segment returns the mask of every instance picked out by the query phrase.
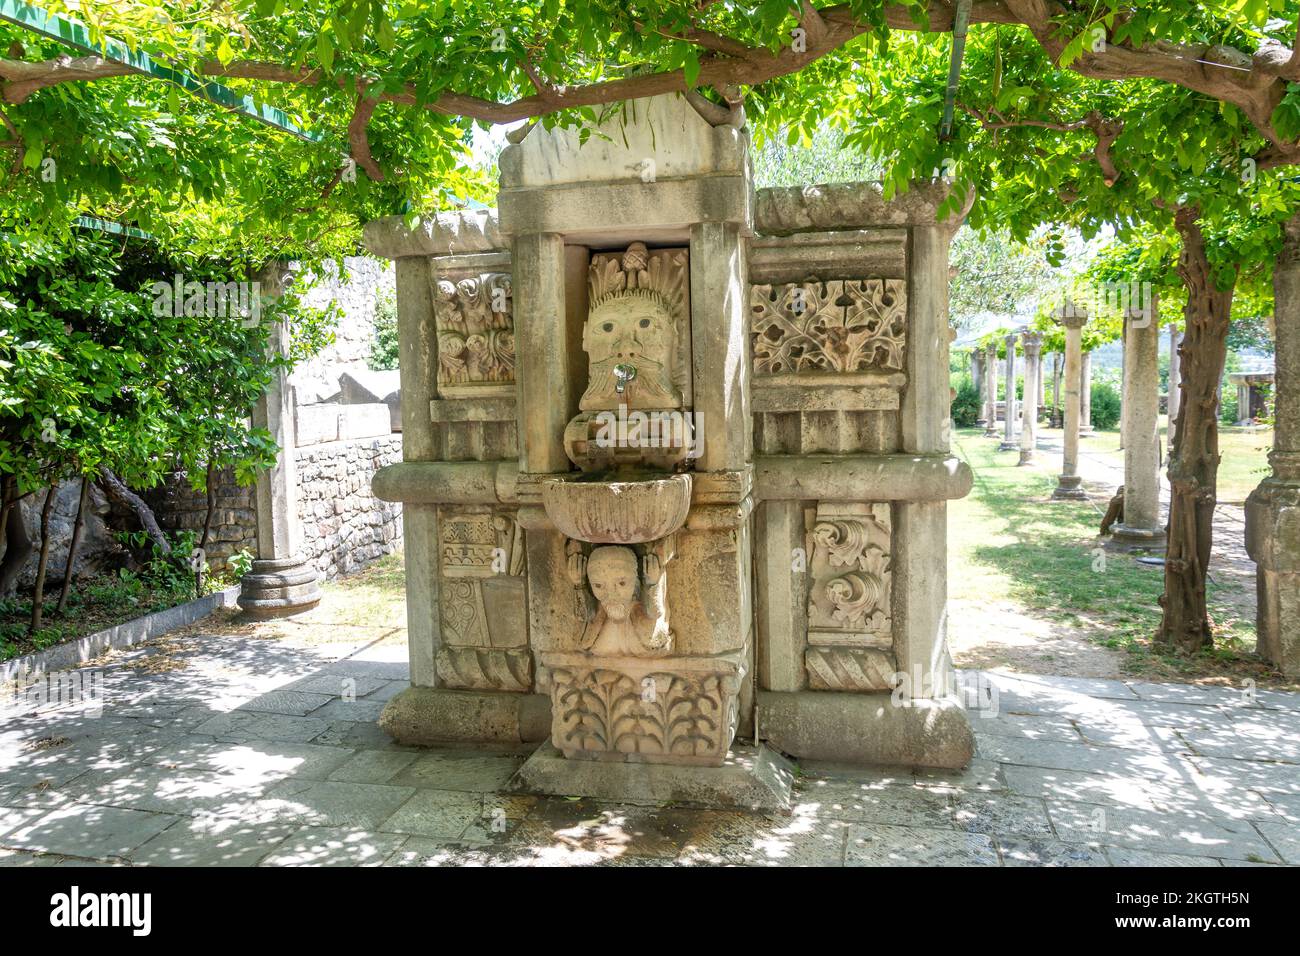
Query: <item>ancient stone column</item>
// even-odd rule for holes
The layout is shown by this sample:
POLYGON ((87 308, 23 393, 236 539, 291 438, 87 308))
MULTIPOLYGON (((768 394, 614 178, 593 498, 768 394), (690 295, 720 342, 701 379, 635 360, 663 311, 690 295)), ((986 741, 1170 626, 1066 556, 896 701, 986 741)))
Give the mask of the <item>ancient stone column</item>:
POLYGON ((1064 326, 1066 343, 1064 381, 1065 386, 1064 441, 1063 465, 1057 486, 1052 495, 1053 499, 1087 499, 1078 472, 1078 451, 1081 410, 1081 368, 1082 352, 1081 347, 1082 329, 1087 320, 1087 315, 1078 307, 1067 301, 1058 313, 1058 322, 1064 326))
POLYGON ((1052 384, 1052 407, 1050 419, 1050 424, 1055 427, 1061 404, 1061 367, 1063 356, 1059 353, 1053 353, 1052 369, 1053 373, 1052 384))
POLYGON ((1237 394, 1237 426, 1245 426, 1252 424, 1251 407, 1251 385, 1242 376, 1231 376, 1236 380, 1237 394))
POLYGON ((1130 547, 1158 547, 1164 542, 1165 532, 1160 516, 1159 493, 1160 452, 1158 434, 1159 377, 1158 373, 1159 327, 1154 318, 1155 304, 1147 307, 1135 303, 1126 313, 1127 330, 1124 339, 1124 356, 1123 406, 1126 412, 1124 499, 1124 520, 1113 528, 1113 543, 1130 547))
POLYGON ((1180 353, 1182 334, 1176 325, 1172 324, 1169 326, 1170 340, 1170 354, 1168 374, 1168 424, 1167 431, 1168 447, 1172 451, 1175 435, 1175 425, 1181 399, 1181 357, 1180 353))
POLYGON ((1046 382, 1044 373, 1045 357, 1041 350, 1041 335, 1038 357, 1035 363, 1035 380, 1037 384, 1037 406, 1040 416, 1043 408, 1046 406, 1046 382))
POLYGON ((1019 465, 1028 465, 1034 461, 1038 430, 1038 399, 1041 383, 1041 348, 1042 336, 1034 332, 1026 331, 1023 336, 1023 346, 1025 354, 1025 374, 1024 397, 1022 404, 1022 426, 1019 465))
POLYGON ((1002 451, 1016 450, 1018 446, 1015 435, 1016 399, 1015 393, 1016 379, 1016 334, 1012 333, 1006 336, 1005 341, 1006 357, 1005 362, 1006 368, 1004 422, 1004 437, 998 449, 1002 451))
POLYGON ((985 400, 986 404, 985 415, 986 419, 984 437, 996 437, 997 433, 996 425, 997 377, 996 344, 991 342, 986 346, 985 355, 985 400))
POLYGON ((987 401, 985 388, 986 384, 984 370, 984 351, 978 347, 971 350, 969 354, 971 378, 979 396, 979 410, 976 425, 981 427, 986 425, 987 421, 986 415, 987 401))
POLYGON ((1275 314, 1274 447, 1268 458, 1273 471, 1251 494, 1246 503, 1246 548, 1257 565, 1257 630, 1259 651, 1289 677, 1300 676, 1300 214, 1286 224, 1283 248, 1276 260, 1274 274, 1275 314))
MULTIPOLYGON (((317 570, 302 552, 303 537, 298 507, 293 404, 286 369, 274 369, 269 387, 258 400, 252 414, 253 425, 266 429, 279 449, 273 466, 256 477, 255 494, 258 556, 242 579, 238 605, 251 615, 259 617, 285 616, 308 610, 320 602, 317 570)), ((264 298, 279 299, 291 276, 282 263, 272 263, 259 276, 264 298)), ((287 318, 273 323, 268 338, 268 351, 273 355, 288 355, 290 336, 287 318)))
POLYGON ((1080 376, 1080 400, 1081 404, 1079 433, 1081 437, 1091 437, 1094 433, 1091 418, 1091 351, 1081 353, 1080 376))

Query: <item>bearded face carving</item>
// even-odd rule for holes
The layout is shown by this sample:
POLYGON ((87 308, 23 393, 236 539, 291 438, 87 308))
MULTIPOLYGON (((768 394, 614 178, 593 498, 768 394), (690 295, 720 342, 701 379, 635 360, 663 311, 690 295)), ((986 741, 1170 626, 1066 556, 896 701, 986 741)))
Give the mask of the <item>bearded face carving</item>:
POLYGON ((685 255, 678 251, 648 252, 642 243, 633 243, 622 256, 599 256, 592 263, 589 277, 590 309, 583 335, 583 347, 589 357, 589 385, 579 404, 583 411, 612 410, 623 404, 632 409, 669 409, 682 407, 684 374, 679 333, 685 321, 685 255))
POLYGON ((622 546, 600 546, 585 556, 578 541, 570 541, 568 546, 567 573, 575 589, 589 588, 595 606, 588 609, 588 622, 580 645, 596 655, 645 657, 662 656, 671 650, 672 638, 667 619, 664 566, 668 555, 652 549, 640 560, 633 548, 622 546))

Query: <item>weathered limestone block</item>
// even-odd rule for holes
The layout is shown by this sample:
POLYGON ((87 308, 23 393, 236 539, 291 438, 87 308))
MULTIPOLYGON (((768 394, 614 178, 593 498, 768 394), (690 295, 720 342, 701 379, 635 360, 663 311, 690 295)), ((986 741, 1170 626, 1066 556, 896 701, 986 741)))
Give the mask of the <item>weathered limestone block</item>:
POLYGON ((944 697, 899 703, 888 692, 870 695, 820 692, 783 693, 760 690, 758 697, 759 715, 758 737, 781 751, 809 759, 843 762, 943 768, 963 768, 970 762, 974 752, 974 737, 964 709, 956 698, 944 697))
POLYGON ((685 657, 677 653, 669 660, 630 657, 596 658, 586 654, 557 654, 548 656, 554 719, 551 739, 566 757, 712 765, 722 764, 737 728, 739 692, 747 667, 743 656, 685 657))
POLYGON ((383 370, 353 369, 343 372, 339 377, 340 402, 344 404, 367 404, 382 403, 388 407, 390 416, 390 427, 392 432, 402 432, 400 393, 400 370, 383 370))

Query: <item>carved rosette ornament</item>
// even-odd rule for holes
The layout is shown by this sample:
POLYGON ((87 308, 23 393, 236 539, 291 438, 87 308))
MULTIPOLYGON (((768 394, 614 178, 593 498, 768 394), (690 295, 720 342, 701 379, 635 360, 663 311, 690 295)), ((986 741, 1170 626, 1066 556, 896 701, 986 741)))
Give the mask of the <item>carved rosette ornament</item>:
POLYGON ((813 689, 861 691, 890 689, 895 666, 892 645, 890 546, 892 541, 889 504, 824 502, 808 513, 810 551, 809 626, 805 663, 813 689))
POLYGON ((809 373, 855 373, 903 371, 905 364, 907 302, 905 281, 898 279, 861 279, 751 286, 751 331, 755 376, 809 373))
POLYGON ((454 282, 445 278, 437 283, 434 307, 438 342, 438 391, 446 397, 469 397, 488 394, 513 394, 515 351, 513 324, 513 302, 510 275, 503 273, 486 273, 454 282))

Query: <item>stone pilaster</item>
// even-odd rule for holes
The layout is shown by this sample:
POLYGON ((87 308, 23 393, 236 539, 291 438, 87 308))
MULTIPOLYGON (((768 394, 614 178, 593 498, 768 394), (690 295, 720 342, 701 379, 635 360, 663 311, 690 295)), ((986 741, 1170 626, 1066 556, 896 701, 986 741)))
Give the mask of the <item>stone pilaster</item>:
POLYGON ((745 252, 738 223, 704 222, 692 225, 690 232, 690 278, 692 333, 694 410, 705 437, 704 450, 696 468, 708 471, 734 471, 742 469, 752 458, 751 415, 749 406, 751 359, 747 328, 747 287, 745 283, 745 252))
POLYGON ((1252 424, 1251 411, 1251 386, 1245 382, 1238 382, 1237 387, 1237 426, 1247 426, 1252 424))
POLYGON ((1158 380, 1159 327, 1153 316, 1154 304, 1148 308, 1136 308, 1126 315, 1123 404, 1126 412, 1124 499, 1124 520, 1113 529, 1114 544, 1132 547, 1159 547, 1164 543, 1165 531, 1160 517, 1159 488, 1160 453, 1158 435, 1158 380))
MULTIPOLYGON (((308 610, 321 601, 317 571, 302 552, 302 531, 298 509, 293 406, 287 371, 277 368, 265 393, 257 400, 252 417, 254 426, 266 429, 279 449, 274 465, 257 476, 255 488, 258 556, 242 580, 238 606, 251 615, 261 617, 285 616, 308 610)), ((268 298, 279 298, 291 277, 283 264, 275 263, 263 270, 260 280, 268 298)), ((277 320, 269 331, 268 349, 272 355, 288 355, 290 334, 287 320, 277 320)))
POLYGON ((971 379, 977 391, 979 399, 979 413, 975 424, 979 427, 985 426, 987 422, 986 411, 987 411, 986 378, 984 371, 984 351, 978 347, 971 350, 969 354, 971 379))
POLYGON ((1028 465, 1033 463, 1036 451, 1038 430, 1038 399, 1040 395, 1041 359, 1042 336, 1038 333, 1026 331, 1023 335, 1023 346, 1025 354, 1025 369, 1024 398, 1022 404, 1022 426, 1019 465, 1028 465))
POLYGON ((1015 390, 1016 382, 1016 334, 1012 333, 1005 336, 1005 371, 1006 379, 1004 385, 1004 430, 1003 439, 999 447, 999 451, 1009 451, 1018 449, 1015 431, 1016 408, 1017 406, 1015 390))
POLYGON ((520 395, 529 398, 518 402, 520 470, 527 473, 563 473, 570 467, 563 441, 565 426, 577 410, 576 385, 578 371, 569 344, 573 325, 580 329, 580 316, 570 316, 571 303, 566 300, 566 288, 571 281, 585 289, 584 264, 570 264, 563 237, 554 233, 516 235, 513 246, 512 275, 516 314, 523 318, 516 325, 517 384, 520 395), (533 396, 547 396, 546 400, 531 400, 533 396))
POLYGON ((1257 628, 1259 652, 1289 677, 1300 676, 1300 215, 1286 223, 1284 244, 1274 268, 1275 321, 1274 447, 1268 458, 1273 471, 1250 495, 1246 504, 1246 548, 1257 565, 1257 628))
POLYGON ((1062 471, 1052 495, 1053 499, 1086 499, 1078 472, 1078 451, 1081 410, 1081 347, 1082 329, 1088 316, 1068 300, 1058 314, 1058 322, 1064 326, 1066 343, 1064 379, 1065 385, 1064 436, 1064 450, 1062 471))

